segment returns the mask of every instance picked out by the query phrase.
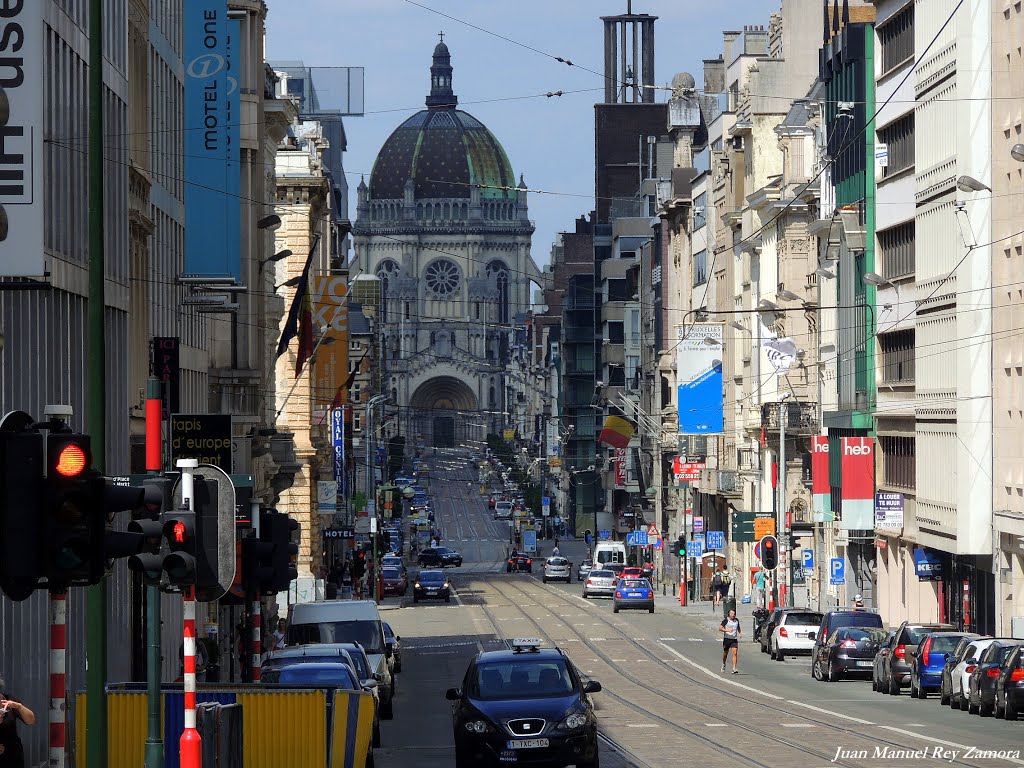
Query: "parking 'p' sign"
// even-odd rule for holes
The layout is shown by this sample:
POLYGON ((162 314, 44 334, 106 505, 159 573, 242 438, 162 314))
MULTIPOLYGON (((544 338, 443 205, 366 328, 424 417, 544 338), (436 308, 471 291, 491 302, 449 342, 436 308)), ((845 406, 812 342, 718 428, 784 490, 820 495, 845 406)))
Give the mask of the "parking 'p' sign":
POLYGON ((845 584, 845 560, 841 558, 832 558, 830 561, 830 584, 835 585, 841 585, 845 584))

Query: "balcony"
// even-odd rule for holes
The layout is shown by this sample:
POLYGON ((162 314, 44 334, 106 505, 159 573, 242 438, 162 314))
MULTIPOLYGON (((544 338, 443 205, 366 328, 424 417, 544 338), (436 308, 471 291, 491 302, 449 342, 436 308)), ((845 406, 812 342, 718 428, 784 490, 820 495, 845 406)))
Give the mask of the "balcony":
POLYGON ((785 428, 787 435, 800 436, 817 435, 820 431, 817 403, 813 403, 785 401, 781 403, 763 403, 761 410, 761 425, 769 437, 773 434, 777 437, 780 430, 780 416, 781 408, 785 407, 786 419, 785 428))
POLYGON ((720 495, 731 497, 742 497, 743 493, 742 486, 738 472, 734 470, 719 470, 717 474, 717 489, 720 495))

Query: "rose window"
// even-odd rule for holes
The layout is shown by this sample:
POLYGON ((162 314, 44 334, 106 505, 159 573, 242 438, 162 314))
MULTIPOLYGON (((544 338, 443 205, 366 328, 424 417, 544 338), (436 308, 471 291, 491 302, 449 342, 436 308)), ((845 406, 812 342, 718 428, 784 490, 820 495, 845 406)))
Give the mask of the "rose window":
POLYGON ((447 298, 456 292, 459 286, 460 279, 458 267, 451 261, 443 259, 431 263, 426 270, 426 283, 429 290, 438 298, 447 298))

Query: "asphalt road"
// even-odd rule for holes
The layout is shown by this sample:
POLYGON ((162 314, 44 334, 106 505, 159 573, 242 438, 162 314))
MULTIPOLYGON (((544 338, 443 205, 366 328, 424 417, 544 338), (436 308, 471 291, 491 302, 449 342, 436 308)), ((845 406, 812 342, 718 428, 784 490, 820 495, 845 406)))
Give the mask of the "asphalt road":
MULTIPOLYGON (((404 652, 393 721, 384 723, 376 764, 382 768, 453 766, 450 707, 444 699, 445 688, 459 686, 468 662, 478 650, 502 647, 504 638, 535 635, 566 649, 582 673, 601 682, 604 690, 594 696, 601 724, 604 768, 634 765, 640 768, 693 764, 704 766, 848 766, 930 766, 942 764, 986 768, 1024 765, 1024 723, 982 718, 939 706, 936 695, 924 701, 872 693, 869 681, 817 682, 811 679, 806 656, 774 663, 747 637, 741 644, 740 675, 721 674, 721 644, 710 607, 681 608, 671 595, 658 598, 656 612, 612 612, 609 600, 583 600, 579 584, 543 584, 539 574, 506 574, 503 568, 507 531, 493 520, 482 500, 454 473, 433 481, 432 492, 446 544, 464 553, 466 565, 450 572, 457 596, 454 602, 401 607, 393 600, 385 616, 402 638, 404 652)), ((562 542, 562 552, 577 562, 584 552, 582 542, 562 542)))

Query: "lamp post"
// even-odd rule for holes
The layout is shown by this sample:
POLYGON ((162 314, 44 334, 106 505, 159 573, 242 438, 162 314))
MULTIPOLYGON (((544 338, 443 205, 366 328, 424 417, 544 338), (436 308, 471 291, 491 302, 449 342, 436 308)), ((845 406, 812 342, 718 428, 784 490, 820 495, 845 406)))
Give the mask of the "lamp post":
POLYGON ((778 502, 779 530, 785 534, 786 548, 786 558, 784 580, 786 591, 786 605, 793 608, 792 579, 792 535, 788 525, 788 517, 786 507, 786 455, 785 432, 788 412, 785 403, 791 393, 786 391, 780 395, 778 402, 779 412, 780 444, 779 449, 778 484, 779 504, 778 502))
POLYGON ((370 533, 372 545, 372 567, 370 575, 370 588, 372 592, 374 602, 379 602, 377 584, 378 562, 377 543, 376 506, 373 465, 371 463, 371 443, 373 435, 373 427, 372 420, 374 407, 387 399, 386 395, 380 394, 370 398, 366 405, 365 422, 365 469, 366 473, 365 484, 367 511, 369 512, 372 506, 373 514, 370 520, 370 533))

